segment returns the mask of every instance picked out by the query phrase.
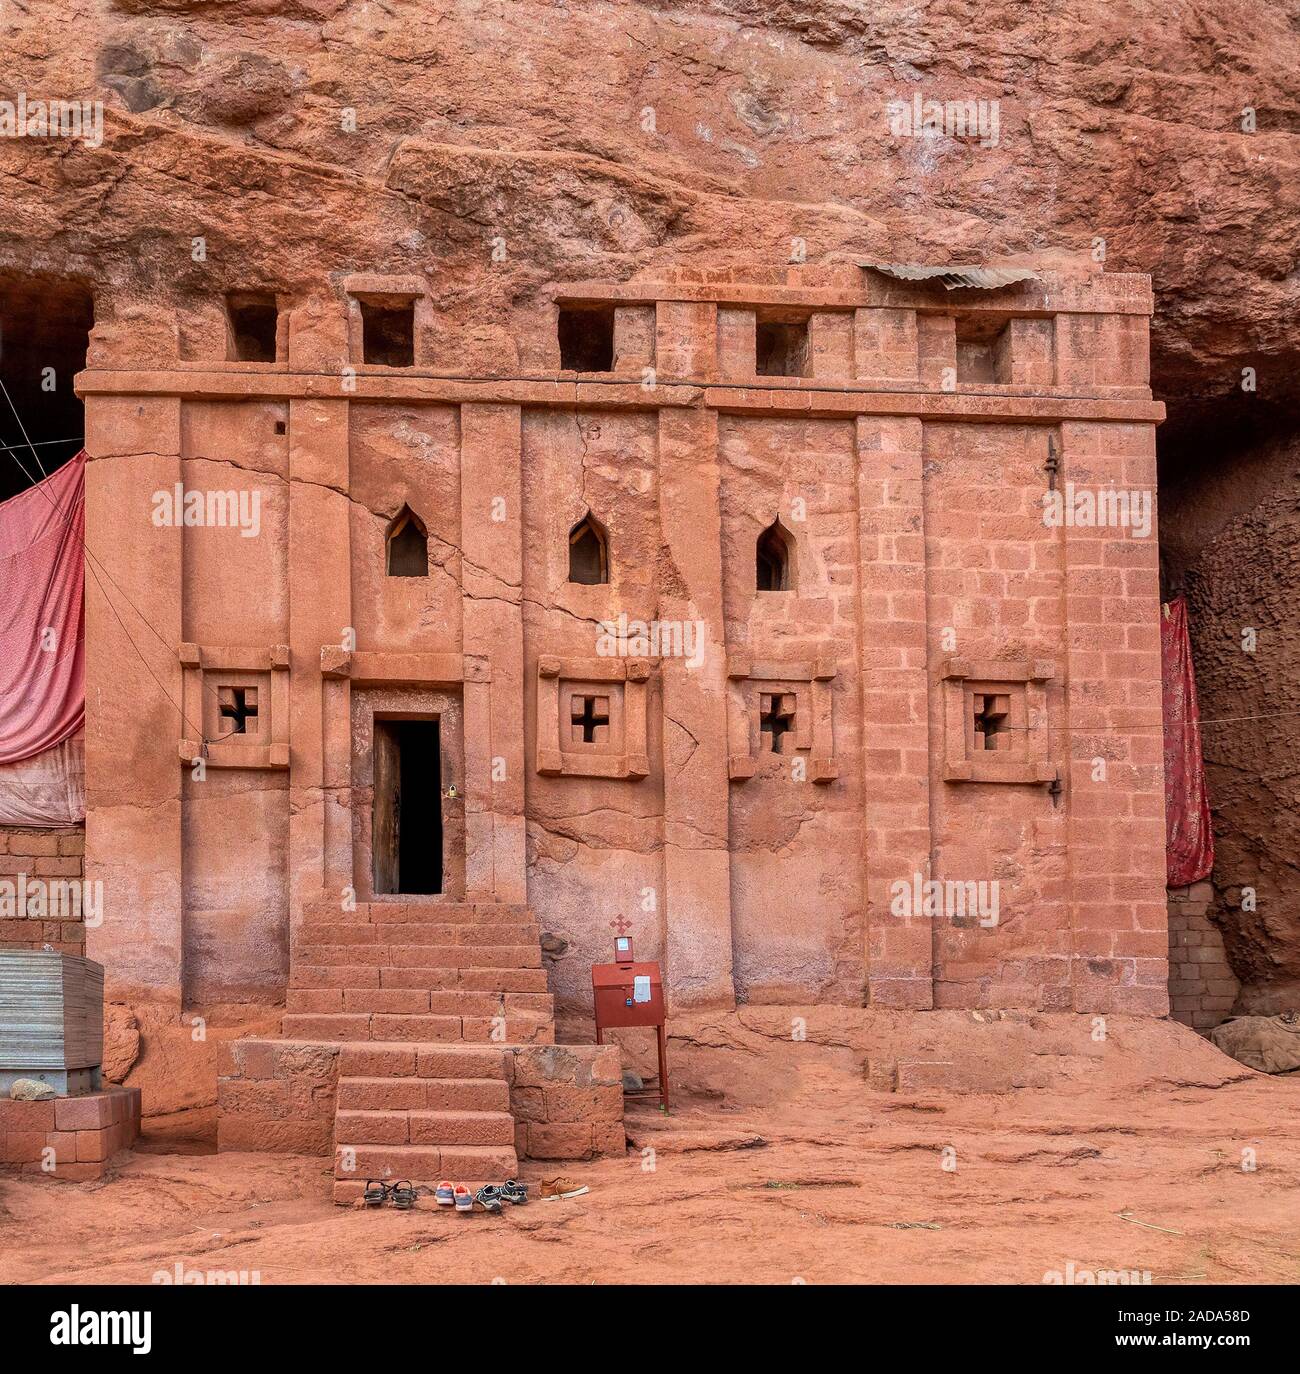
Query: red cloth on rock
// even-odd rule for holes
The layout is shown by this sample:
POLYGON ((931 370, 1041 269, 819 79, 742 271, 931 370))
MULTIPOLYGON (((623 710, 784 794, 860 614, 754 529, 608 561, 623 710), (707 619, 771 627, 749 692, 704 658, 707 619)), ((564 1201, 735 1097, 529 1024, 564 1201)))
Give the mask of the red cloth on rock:
POLYGON ((84 483, 85 451, 38 484, 0 504, 0 765, 23 761, 60 744, 82 728, 84 717, 84 483))
POLYGON ((1201 741, 1200 725, 1185 598, 1180 596, 1162 606, 1161 629, 1168 887, 1183 887, 1209 876, 1213 866, 1213 839, 1201 741))

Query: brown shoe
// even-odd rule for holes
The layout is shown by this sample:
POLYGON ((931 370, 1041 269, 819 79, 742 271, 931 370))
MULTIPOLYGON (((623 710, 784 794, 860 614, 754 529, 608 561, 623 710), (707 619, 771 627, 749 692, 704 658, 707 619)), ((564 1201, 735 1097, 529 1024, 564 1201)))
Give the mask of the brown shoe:
POLYGON ((577 1185, 567 1178, 562 1176, 542 1181, 541 1196, 543 1201, 556 1200, 575 1197, 588 1193, 589 1189, 586 1185, 577 1185))

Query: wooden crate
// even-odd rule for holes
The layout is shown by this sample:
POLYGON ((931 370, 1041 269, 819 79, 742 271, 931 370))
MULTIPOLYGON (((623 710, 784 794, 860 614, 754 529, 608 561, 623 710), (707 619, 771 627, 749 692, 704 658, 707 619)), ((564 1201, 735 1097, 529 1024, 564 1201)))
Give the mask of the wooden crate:
POLYGON ((102 1060, 103 1036, 103 966, 87 958, 46 951, 0 949, 0 1071, 72 1070, 99 1066, 102 1060))

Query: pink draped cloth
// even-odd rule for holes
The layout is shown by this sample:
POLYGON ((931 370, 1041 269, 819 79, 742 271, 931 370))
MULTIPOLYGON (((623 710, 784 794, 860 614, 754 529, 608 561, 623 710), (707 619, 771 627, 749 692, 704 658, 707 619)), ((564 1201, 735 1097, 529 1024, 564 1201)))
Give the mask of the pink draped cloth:
POLYGON ((1180 596, 1162 606, 1161 629, 1167 846, 1167 882, 1169 887, 1183 887, 1207 877, 1212 870, 1214 854, 1212 829, 1202 750, 1199 715, 1185 599, 1180 596))
POLYGON ((45 480, 0 504, 0 766, 20 763, 59 746, 82 728, 84 717, 84 450, 45 480))

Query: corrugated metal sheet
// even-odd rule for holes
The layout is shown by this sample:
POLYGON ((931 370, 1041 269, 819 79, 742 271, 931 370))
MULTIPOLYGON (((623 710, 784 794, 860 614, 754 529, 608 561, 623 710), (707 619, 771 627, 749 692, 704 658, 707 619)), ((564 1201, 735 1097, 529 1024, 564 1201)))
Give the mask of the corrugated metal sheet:
POLYGON ((50 951, 0 950, 0 1068, 11 1070, 54 1070, 96 1067, 102 1062, 104 972, 102 965, 86 958, 50 951))
POLYGON ((861 267, 879 272, 900 280, 913 281, 939 280, 949 290, 960 288, 994 289, 1029 280, 1039 281, 1039 274, 1029 268, 991 268, 972 265, 934 266, 899 264, 861 263, 861 267))

